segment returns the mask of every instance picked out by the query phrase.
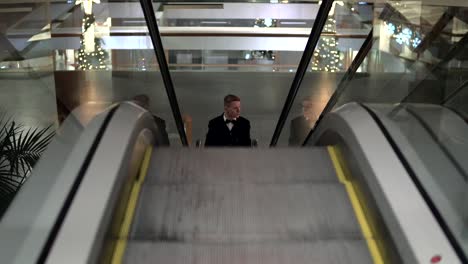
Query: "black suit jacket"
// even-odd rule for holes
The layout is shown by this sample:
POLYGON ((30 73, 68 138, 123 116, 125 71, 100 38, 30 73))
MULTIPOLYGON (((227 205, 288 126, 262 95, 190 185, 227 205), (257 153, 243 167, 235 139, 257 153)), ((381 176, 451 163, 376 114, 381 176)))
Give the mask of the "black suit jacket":
POLYGON ((209 121, 209 129, 206 137, 205 146, 251 146, 250 129, 250 122, 246 119, 242 117, 238 117, 230 131, 224 120, 223 115, 221 115, 209 121))
POLYGON ((157 126, 159 134, 156 136, 158 145, 163 146, 169 146, 170 144, 168 134, 166 130, 166 127, 165 120, 162 119, 155 115, 153 115, 153 118, 157 126))
POLYGON ((290 133, 289 142, 289 146, 301 146, 308 134, 311 129, 309 126, 308 122, 304 116, 300 116, 295 118, 291 121, 290 133))

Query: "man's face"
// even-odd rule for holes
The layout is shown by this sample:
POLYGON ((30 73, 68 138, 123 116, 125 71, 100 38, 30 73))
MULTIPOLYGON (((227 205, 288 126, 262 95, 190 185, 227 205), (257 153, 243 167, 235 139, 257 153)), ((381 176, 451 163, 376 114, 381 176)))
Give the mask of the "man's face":
POLYGON ((302 104, 303 115, 308 119, 313 119, 314 113, 313 105, 312 102, 308 101, 304 101, 302 104))
POLYGON ((240 115, 241 106, 240 101, 233 101, 224 107, 224 110, 225 114, 228 119, 234 119, 239 117, 240 115))

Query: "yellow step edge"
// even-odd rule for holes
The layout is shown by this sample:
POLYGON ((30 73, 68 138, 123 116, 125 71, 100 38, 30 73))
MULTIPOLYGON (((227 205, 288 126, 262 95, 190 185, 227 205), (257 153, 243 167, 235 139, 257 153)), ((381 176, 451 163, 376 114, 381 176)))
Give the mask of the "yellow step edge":
POLYGON ((124 219, 121 226, 119 233, 119 238, 116 243, 111 262, 113 264, 121 264, 127 246, 128 236, 135 211, 137 205, 138 199, 142 185, 146 176, 150 161, 152 150, 151 146, 146 149, 141 167, 139 172, 139 176, 137 180, 132 187, 130 194, 129 199, 125 213, 124 219))
POLYGON ((338 156, 337 150, 332 146, 328 147, 329 154, 335 169, 338 178, 340 182, 344 184, 353 208, 369 250, 374 263, 377 264, 383 264, 384 262, 382 256, 378 247, 376 241, 366 217, 355 190, 351 182, 347 180, 347 176, 338 156))

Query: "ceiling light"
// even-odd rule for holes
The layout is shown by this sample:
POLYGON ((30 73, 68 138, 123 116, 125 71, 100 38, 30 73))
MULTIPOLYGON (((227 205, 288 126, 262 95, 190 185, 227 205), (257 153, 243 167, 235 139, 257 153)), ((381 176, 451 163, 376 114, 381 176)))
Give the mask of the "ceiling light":
POLYGON ((128 21, 130 20, 125 20, 121 22, 124 24, 137 24, 146 23, 145 20, 136 20, 130 21, 132 20, 128 21))
POLYGON ((229 22, 223 21, 203 21, 199 23, 203 24, 226 24, 229 22))
POLYGON ((164 5, 164 10, 173 9, 224 9, 224 4, 217 4, 209 3, 205 4, 201 3, 192 4, 186 3, 178 4, 180 3, 169 3, 164 5))
POLYGON ((285 25, 306 25, 306 22, 300 21, 281 21, 280 24, 285 25))

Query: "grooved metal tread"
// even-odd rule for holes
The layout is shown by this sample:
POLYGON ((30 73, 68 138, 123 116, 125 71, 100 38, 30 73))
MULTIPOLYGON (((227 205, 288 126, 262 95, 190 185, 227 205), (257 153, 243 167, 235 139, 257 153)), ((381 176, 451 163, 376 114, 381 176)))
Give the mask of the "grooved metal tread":
POLYGON ((145 186, 141 194, 141 200, 135 218, 132 239, 152 240, 157 242, 174 241, 179 242, 186 241, 215 242, 238 241, 248 242, 255 241, 314 241, 322 239, 348 238, 355 239, 361 238, 361 233, 354 216, 343 185, 332 183, 321 184, 225 184, 203 185, 199 184, 156 186, 145 186))
POLYGON ((154 151, 150 168, 141 192, 125 255, 125 263, 342 263, 372 263, 370 256, 344 187, 337 179, 326 148, 276 149, 213 149, 158 149, 154 151))
POLYGON ((343 263, 350 264, 361 264, 372 263, 365 242, 349 240, 345 241, 329 241, 281 243, 253 243, 231 244, 215 244, 211 245, 199 244, 175 243, 153 243, 141 241, 130 241, 128 245, 127 253, 124 259, 124 263, 172 263, 176 264, 180 263, 221 264, 309 264, 343 263))
POLYGON ((271 148, 267 149, 237 148, 216 148, 194 149, 185 148, 179 149, 169 148, 155 149, 147 178, 145 184, 149 185, 165 183, 201 183, 234 182, 249 182, 264 183, 273 182, 277 183, 286 182, 328 181, 333 182, 338 182, 326 147, 317 147, 315 148, 271 148))

